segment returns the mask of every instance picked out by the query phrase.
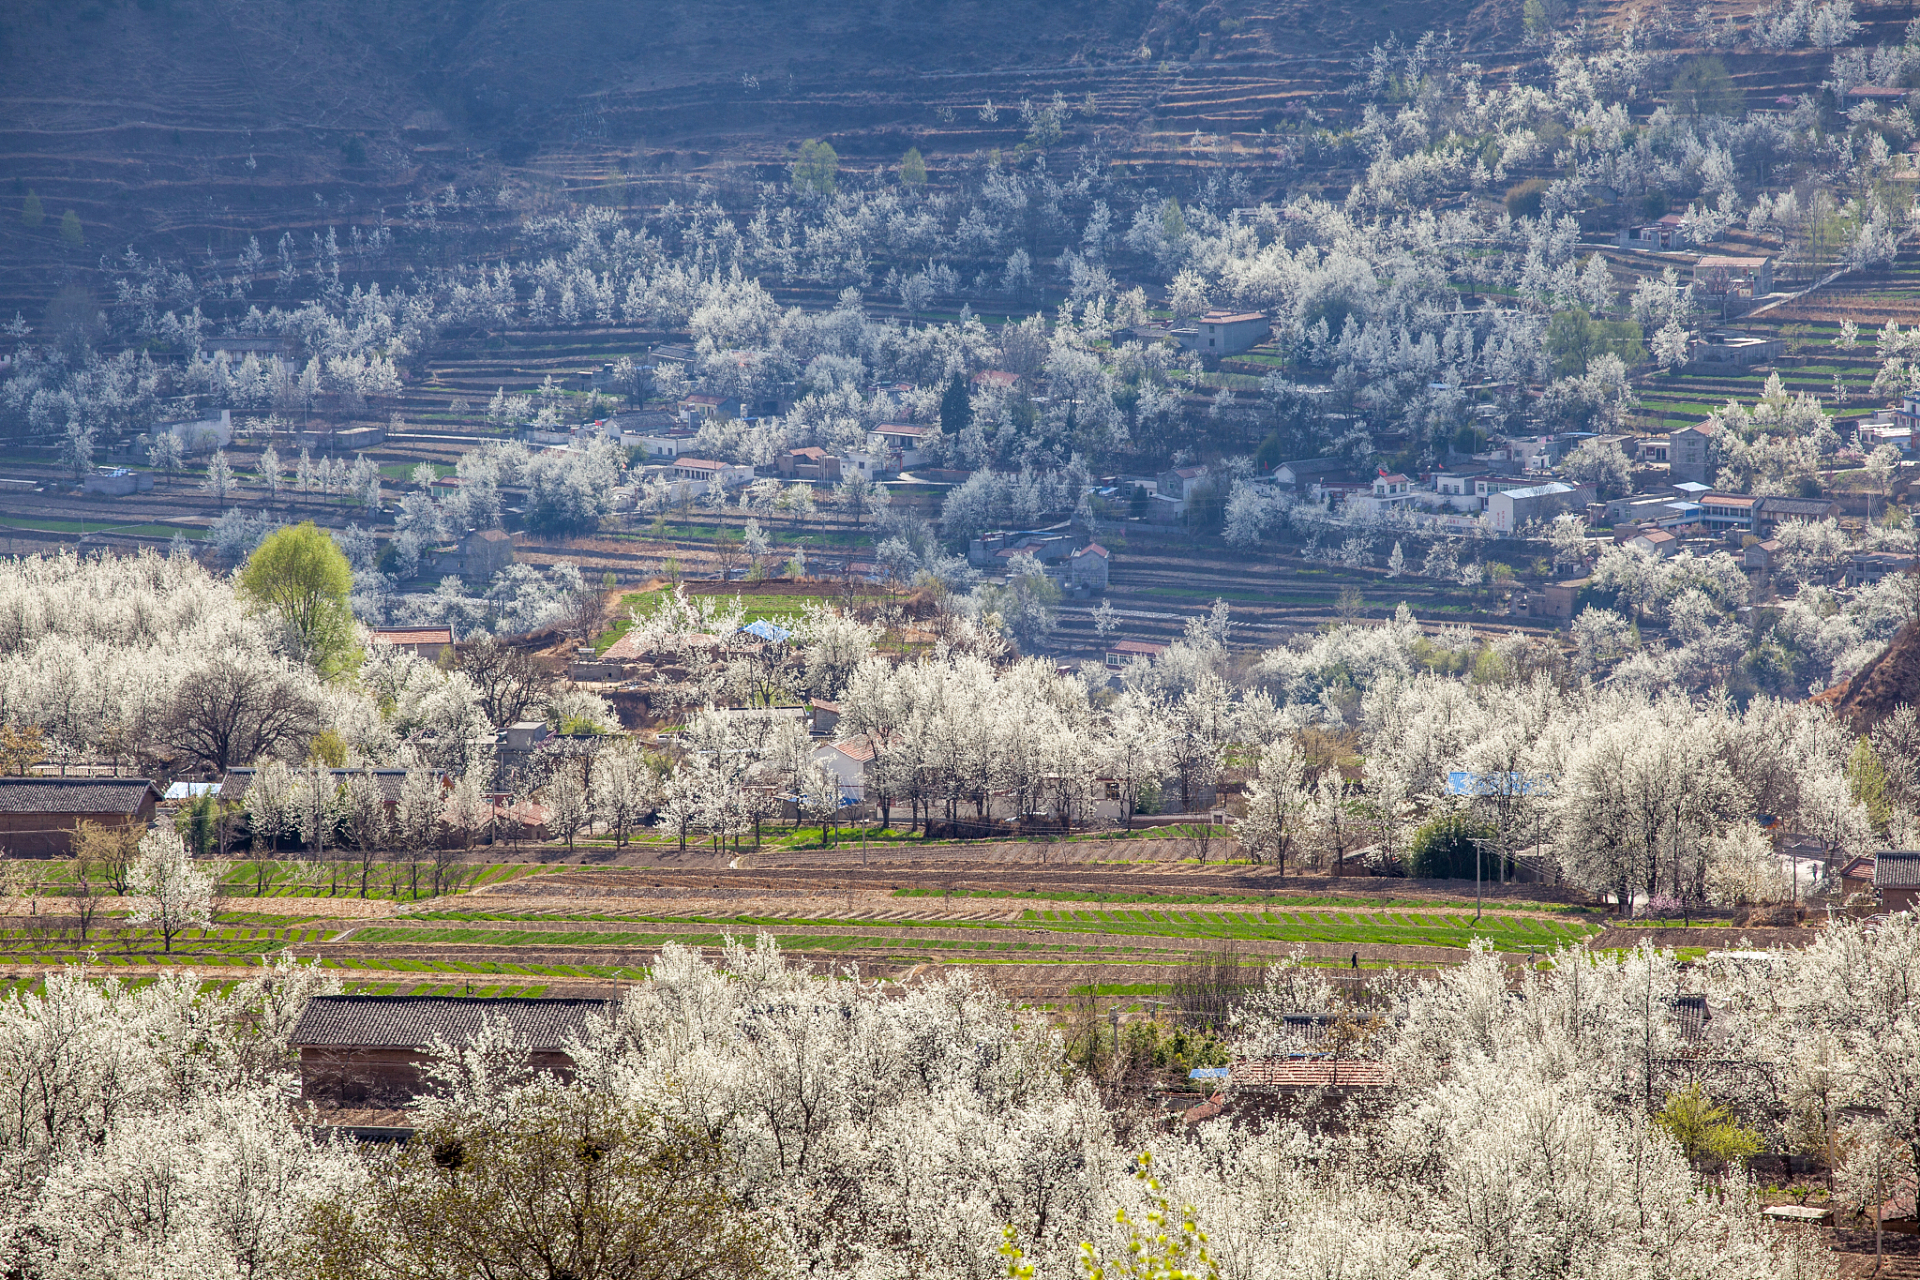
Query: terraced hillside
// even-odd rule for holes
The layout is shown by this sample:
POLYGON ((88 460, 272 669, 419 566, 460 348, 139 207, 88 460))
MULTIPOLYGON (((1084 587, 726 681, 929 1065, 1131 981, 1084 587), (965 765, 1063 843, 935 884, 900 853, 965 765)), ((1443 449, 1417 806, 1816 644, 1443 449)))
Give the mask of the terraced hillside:
MULTIPOLYGON (((144 253, 232 255, 246 240, 362 223, 441 187, 523 190, 528 208, 580 196, 645 208, 704 189, 748 198, 754 181, 777 176, 801 138, 831 136, 852 172, 893 160, 915 143, 940 167, 1021 140, 1017 112, 981 121, 982 102, 1094 94, 1098 111, 1075 119, 1068 145, 1095 141, 1147 170, 1170 175, 1207 160, 1187 146, 1196 129, 1240 150, 1309 103, 1324 111, 1364 51, 1390 34, 1448 26, 1495 43, 1518 36, 1518 2, 1321 6, 1297 0, 1247 0, 1222 8, 1141 0, 1074 8, 982 0, 942 5, 783 5, 771 0, 734 0, 693 8, 656 1, 636 7, 607 0, 482 1, 463 5, 277 0, 246 7, 96 0, 86 5, 21 4, 0 17, 0 141, 14 204, 34 189, 54 216, 37 229, 0 217, 0 303, 38 315, 55 287, 93 276, 100 253, 136 241, 144 253), (88 243, 69 246, 53 227, 68 208, 78 213, 88 243)), ((465 230, 509 236, 516 211, 467 208, 456 216, 465 230)))
MULTIPOLYGON (((1769 377, 1777 373, 1789 394, 1814 394, 1835 416, 1855 416, 1882 408, 1887 401, 1870 390, 1881 365, 1876 343, 1880 328, 1890 321, 1907 328, 1920 313, 1920 245, 1906 244, 1890 266, 1846 272, 1803 293, 1729 322, 1732 327, 1779 336, 1788 343, 1786 354, 1772 364, 1743 369, 1702 366, 1645 374, 1638 389, 1644 426, 1654 430, 1669 430, 1695 423, 1733 398, 1751 406, 1759 397, 1769 377), (1851 321, 1859 331, 1852 349, 1839 348, 1843 323, 1851 321)), ((1656 274, 1666 255, 1617 254, 1613 256, 1617 275, 1623 267, 1656 274)))

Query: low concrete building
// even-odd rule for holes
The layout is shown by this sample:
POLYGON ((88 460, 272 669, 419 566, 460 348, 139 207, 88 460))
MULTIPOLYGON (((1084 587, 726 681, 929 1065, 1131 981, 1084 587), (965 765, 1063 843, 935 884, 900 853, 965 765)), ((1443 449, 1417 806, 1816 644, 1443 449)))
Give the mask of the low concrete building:
POLYGON ((1876 584, 1890 574, 1912 572, 1917 559, 1912 553, 1878 552, 1855 552, 1849 556, 1843 570, 1844 584, 1851 587, 1876 584))
POLYGON ((1909 449, 1911 445, 1912 434, 1916 429, 1920 429, 1920 394, 1908 393, 1902 399, 1891 415, 1893 426, 1907 428, 1909 449))
MULTIPOLYGON (((1855 433, 1856 445, 1863 454, 1869 454, 1882 445, 1891 445, 1904 456, 1911 456, 1913 449, 1913 425, 1901 425, 1890 421, 1861 423, 1855 433)), ((1897 416, 1910 424, 1915 418, 1914 414, 1903 410, 1897 416)))
POLYGON ((535 754, 552 736, 552 730, 543 721, 520 721, 505 726, 495 736, 496 758, 500 777, 510 777, 525 769, 535 754))
POLYGON ((1171 469, 1156 478, 1156 493, 1184 503, 1191 498, 1196 490, 1211 482, 1211 473, 1207 467, 1185 466, 1171 469))
POLYGON ((866 799, 866 773, 876 756, 874 744, 867 735, 862 734, 846 740, 823 745, 814 749, 811 757, 814 764, 823 766, 835 776, 839 784, 842 803, 856 803, 866 799))
POLYGON ((1768 538, 1780 523, 1796 519, 1816 522, 1828 519, 1838 520, 1842 512, 1841 503, 1830 498, 1806 498, 1769 495, 1756 500, 1753 510, 1753 533, 1768 538))
POLYGON ((1867 85, 1855 85, 1845 92, 1845 104, 1848 108, 1863 103, 1872 103, 1889 108, 1897 107, 1906 103, 1910 93, 1909 89, 1899 86, 1867 85))
POLYGON ((85 478, 81 487, 83 493, 112 497, 127 496, 139 492, 151 491, 155 485, 152 473, 134 471, 124 468, 101 468, 85 478))
POLYGON ((1018 531, 994 531, 970 540, 968 548, 968 561, 974 567, 1005 573, 1009 559, 1022 554, 1031 555, 1045 567, 1061 564, 1083 545, 1076 536, 1058 527, 1050 530, 1018 531))
POLYGON ((431 662, 437 662, 443 654, 457 642, 451 626, 441 626, 401 628, 374 628, 370 633, 374 643, 406 650, 431 662))
POLYGON ((1432 474, 1434 505, 1462 512, 1475 513, 1484 511, 1487 498, 1494 489, 1495 483, 1484 469, 1476 467, 1459 469, 1438 469, 1432 474))
POLYGON ((1912 910, 1920 896, 1920 851, 1883 851, 1876 854, 1872 874, 1872 887, 1879 894, 1883 908, 1888 912, 1912 910))
POLYGON ((1171 331, 1171 335, 1185 349, 1206 357, 1220 357, 1238 354, 1250 349, 1266 339, 1271 334, 1271 323, 1264 312, 1237 312, 1222 308, 1215 308, 1196 318, 1187 325, 1171 331))
POLYGON ((1495 491, 1487 497, 1487 510, 1491 528, 1497 535, 1511 536, 1533 521, 1546 521, 1567 511, 1583 511, 1592 491, 1589 487, 1569 485, 1558 481, 1528 487, 1495 491))
POLYGON ((1303 494, 1316 482, 1322 479, 1333 480, 1358 478, 1350 462, 1337 458, 1313 458, 1281 462, 1274 468, 1273 477, 1276 485, 1303 494))
POLYGON ((1620 231, 1616 237, 1617 247, 1644 252, 1670 252, 1684 250, 1693 247, 1693 239, 1685 226, 1681 215, 1669 213, 1651 222, 1631 226, 1620 231))
POLYGON ((1700 258, 1694 266, 1692 282, 1696 291, 1712 298, 1735 298, 1751 300, 1772 293, 1771 259, 1767 257, 1708 255, 1700 258))
POLYGON ((178 440, 187 454, 210 453, 231 443, 232 439, 231 409, 223 409, 215 416, 202 419, 176 421, 156 424, 150 433, 157 435, 162 432, 172 433, 178 440))
POLYGON ((1417 500, 1411 478, 1401 473, 1375 475, 1369 492, 1350 496, 1345 507, 1351 512, 1364 515, 1382 515, 1413 506, 1417 500))
POLYGON ((469 530, 457 543, 438 549, 433 560, 433 571, 442 575, 456 575, 473 582, 485 582, 515 561, 512 536, 500 529, 469 530))
POLYGON ((742 404, 736 399, 703 393, 687 395, 678 403, 682 413, 701 420, 712 418, 727 420, 739 416, 742 404))
POLYGON ((1580 593, 1590 582, 1584 578, 1548 584, 1535 593, 1516 597, 1514 612, 1519 615, 1560 623, 1571 622, 1580 593))
POLYGON ((1648 529, 1628 539, 1625 544, 1629 548, 1642 551, 1660 558, 1666 558, 1676 554, 1679 548, 1679 539, 1672 533, 1659 529, 1648 529))
POLYGON ((148 779, 18 777, 0 778, 0 846, 15 857, 71 857, 74 832, 83 821, 114 828, 144 830, 152 820, 161 795, 148 779))
POLYGON ((697 435, 696 430, 680 427, 649 428, 636 432, 630 430, 626 437, 626 442, 638 446, 647 462, 670 463, 682 454, 691 452, 697 435))
POLYGON ((1092 542, 1070 554, 1067 560, 1067 586, 1074 591, 1103 592, 1108 588, 1110 571, 1110 553, 1100 543, 1092 542))
POLYGON ((1702 523, 1710 530, 1723 533, 1731 531, 1743 533, 1751 531, 1753 524, 1753 511, 1758 499, 1745 495, 1709 492, 1698 499, 1702 523))
POLYGON ((790 449, 776 460, 777 471, 782 479, 837 483, 842 479, 842 459, 817 446, 790 449))
POLYGON ((1168 652, 1169 646, 1161 643, 1131 640, 1122 640, 1109 644, 1105 653, 1105 665, 1111 669, 1122 669, 1134 660, 1153 661, 1168 652))
POLYGON ((1691 343, 1688 354, 1689 362, 1697 364, 1728 365, 1741 367, 1774 362, 1783 353, 1784 345, 1779 339, 1769 336, 1722 330, 1708 332, 1691 343))
POLYGON ((747 466, 720 461, 682 456, 675 459, 667 475, 678 491, 684 485, 690 492, 690 496, 698 496, 719 490, 728 490, 744 486, 753 480, 753 469, 747 466))
POLYGON ((338 430, 328 427, 317 427, 297 430, 292 433, 294 446, 316 452, 339 456, 376 447, 385 442, 388 432, 386 426, 373 425, 338 430))
POLYGON ((937 425, 906 423, 889 423, 878 426, 872 434, 878 450, 887 460, 888 469, 896 471, 917 465, 923 459, 928 447, 940 433, 937 425))
POLYGON ((310 1000, 288 1041, 299 1054, 303 1099, 324 1107, 398 1107, 420 1097, 428 1088, 424 1072, 439 1045, 458 1051, 481 1037, 492 1022, 503 1022, 536 1070, 570 1080, 574 1065, 567 1046, 589 1036, 598 1020, 612 1017, 619 1008, 615 1000, 582 998, 386 996, 319 996, 310 1000))

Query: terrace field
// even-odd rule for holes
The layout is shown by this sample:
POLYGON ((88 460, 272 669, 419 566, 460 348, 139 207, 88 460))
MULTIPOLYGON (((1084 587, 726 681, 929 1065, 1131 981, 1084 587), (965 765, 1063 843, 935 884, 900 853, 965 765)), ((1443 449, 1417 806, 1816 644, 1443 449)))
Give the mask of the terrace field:
POLYGON ((666 944, 712 949, 767 933, 798 963, 902 982, 944 967, 975 966, 1007 996, 1052 1007, 1080 993, 1126 1004, 1171 990, 1183 975, 1228 964, 1253 981, 1264 964, 1292 953, 1329 968, 1426 970, 1461 962, 1478 939, 1520 964, 1600 934, 1606 917, 1551 888, 1490 885, 1477 921, 1471 885, 1369 879, 1306 879, 1239 862, 1191 860, 1193 841, 1145 832, 1126 842, 873 844, 801 849, 769 846, 758 856, 658 850, 622 856, 654 865, 565 866, 534 861, 463 863, 458 888, 435 897, 410 898, 404 877, 383 876, 363 899, 346 866, 332 889, 311 862, 288 874, 275 863, 259 896, 253 863, 230 864, 213 928, 182 930, 171 939, 128 922, 124 900, 108 899, 83 936, 59 869, 0 923, 0 981, 32 984, 52 966, 83 962, 134 980, 181 969, 218 984, 283 951, 339 972, 350 989, 372 992, 583 993, 642 976, 666 944))

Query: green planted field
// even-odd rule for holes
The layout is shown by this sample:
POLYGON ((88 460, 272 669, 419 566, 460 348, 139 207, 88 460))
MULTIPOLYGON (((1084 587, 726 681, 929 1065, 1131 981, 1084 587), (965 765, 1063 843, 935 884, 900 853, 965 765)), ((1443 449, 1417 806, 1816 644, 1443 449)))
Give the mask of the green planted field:
POLYGON ((1475 938, 1488 938, 1503 950, 1552 948, 1579 941, 1598 929, 1585 924, 1512 915, 1484 914, 1477 923, 1471 911, 1449 913, 1390 911, 1317 911, 1296 909, 1230 913, 1181 910, 1026 911, 1025 919, 1052 931, 1231 940, 1422 946, 1464 947, 1475 938))
MULTIPOLYGON (((829 597, 817 595, 784 595, 768 593, 754 594, 750 584, 743 584, 739 597, 745 610, 744 623, 766 620, 788 628, 803 615, 808 605, 825 605, 829 597)), ((622 612, 632 609, 644 614, 658 608, 667 590, 623 594, 619 607, 622 612)), ((595 639, 594 646, 597 652, 603 652, 630 629, 631 620, 623 615, 609 630, 595 639)))
MULTIPOLYGON (((339 899, 360 899, 358 865, 346 861, 328 864, 329 872, 337 872, 337 879, 320 881, 310 869, 303 874, 287 861, 268 862, 263 881, 256 861, 231 862, 218 880, 221 890, 231 899, 249 897, 339 899), (265 893, 255 892, 264 883, 265 893)), ((431 896, 430 875, 423 867, 416 887, 401 865, 382 862, 372 869, 365 898, 402 901, 431 896)), ((521 863, 458 864, 459 881, 448 888, 448 892, 485 886, 558 870, 557 864, 521 863)))

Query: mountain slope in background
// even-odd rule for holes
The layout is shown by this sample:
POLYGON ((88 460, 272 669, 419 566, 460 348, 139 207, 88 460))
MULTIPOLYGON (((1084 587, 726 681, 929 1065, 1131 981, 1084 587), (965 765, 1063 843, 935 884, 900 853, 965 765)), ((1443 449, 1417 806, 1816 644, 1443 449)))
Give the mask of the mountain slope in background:
POLYGON ((0 13, 0 304, 35 314, 60 284, 93 276, 102 253, 230 254, 252 233, 263 240, 359 221, 448 183, 489 189, 514 180, 545 196, 615 180, 638 207, 699 184, 746 195, 753 181, 777 177, 798 140, 828 136, 852 164, 887 162, 917 144, 935 161, 1020 142, 1019 99, 1095 95, 1098 115, 1076 119, 1077 138, 1149 159, 1203 125, 1252 132, 1311 106, 1334 109, 1360 55, 1386 37, 1451 26, 1485 47, 1512 43, 1519 0, 1401 0, 1342 8, 1291 0, 1117 0, 1039 5, 1020 0, 867 0, 798 5, 782 0, 719 0, 699 5, 655 0, 83 0, 35 0, 0 13), (85 244, 63 240, 57 226, 69 208, 79 217, 85 244), (30 228, 17 215, 32 190, 49 216, 30 228), (986 99, 1007 107, 993 123, 978 118, 986 99))

